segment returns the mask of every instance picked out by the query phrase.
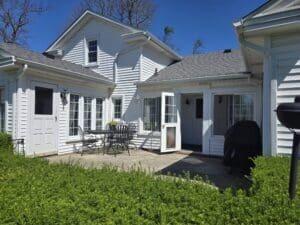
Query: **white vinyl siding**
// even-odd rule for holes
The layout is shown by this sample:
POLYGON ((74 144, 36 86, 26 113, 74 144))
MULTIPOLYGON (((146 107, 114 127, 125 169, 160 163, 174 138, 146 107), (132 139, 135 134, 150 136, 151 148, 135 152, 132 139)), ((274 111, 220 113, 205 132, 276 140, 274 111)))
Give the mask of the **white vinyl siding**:
POLYGON ((163 54, 149 47, 145 46, 143 49, 142 58, 142 66, 141 77, 141 81, 144 81, 151 77, 155 72, 156 70, 159 71, 167 66, 172 63, 172 60, 170 58, 163 54))
POLYGON ((76 33, 72 39, 68 41, 62 46, 63 52, 63 59, 72 62, 86 66, 88 64, 87 55, 87 42, 93 39, 97 41, 98 48, 97 55, 97 65, 91 68, 91 69, 112 80, 114 79, 114 65, 117 53, 121 50, 123 46, 122 39, 121 35, 129 32, 100 21, 90 20, 81 30, 76 33))
MULTIPOLYGON (((272 48, 277 51, 272 55, 272 73, 277 82, 276 99, 274 109, 278 104, 283 103, 294 102, 296 96, 300 96, 300 43, 299 45, 300 37, 300 33, 272 37, 271 42, 272 48)), ((277 138, 276 142, 277 149, 276 154, 289 154, 291 153, 293 138, 293 134, 277 120, 275 126, 277 138)))

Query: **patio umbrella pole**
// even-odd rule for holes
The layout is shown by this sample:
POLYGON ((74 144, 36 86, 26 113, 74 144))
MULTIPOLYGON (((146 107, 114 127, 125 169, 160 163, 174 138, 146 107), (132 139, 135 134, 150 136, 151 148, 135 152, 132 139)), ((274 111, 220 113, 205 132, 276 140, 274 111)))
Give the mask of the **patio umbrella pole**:
POLYGON ((289 195, 290 199, 294 199, 296 195, 297 178, 298 168, 298 164, 300 144, 300 134, 299 134, 295 132, 294 133, 293 147, 292 154, 290 172, 289 191, 289 195))

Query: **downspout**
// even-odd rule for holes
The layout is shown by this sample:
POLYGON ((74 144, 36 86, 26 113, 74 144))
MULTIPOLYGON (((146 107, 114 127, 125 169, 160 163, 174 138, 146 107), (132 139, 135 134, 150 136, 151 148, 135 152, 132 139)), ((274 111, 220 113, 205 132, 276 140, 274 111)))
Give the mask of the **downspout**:
POLYGON ((15 112, 14 113, 14 121, 13 126, 15 130, 14 131, 14 132, 16 135, 15 139, 18 139, 20 137, 19 128, 19 107, 18 109, 19 103, 19 91, 18 93, 19 87, 19 83, 20 79, 24 76, 25 73, 28 68, 28 66, 27 64, 23 64, 21 68, 18 70, 18 74, 15 81, 16 81, 16 93, 15 102, 16 100, 14 107, 13 107, 15 112))

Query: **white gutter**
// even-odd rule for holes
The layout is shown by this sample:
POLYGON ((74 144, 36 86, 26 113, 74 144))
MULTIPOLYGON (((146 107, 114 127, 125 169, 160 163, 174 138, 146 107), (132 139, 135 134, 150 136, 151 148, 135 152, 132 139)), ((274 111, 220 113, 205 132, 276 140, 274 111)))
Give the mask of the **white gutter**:
POLYGON ((56 72, 62 73, 64 74, 68 74, 74 76, 74 75, 77 77, 82 79, 83 78, 92 81, 103 83, 109 86, 113 87, 116 85, 112 82, 101 78, 92 77, 85 74, 75 72, 58 68, 44 64, 39 63, 28 60, 23 59, 21 58, 17 58, 17 61, 21 63, 27 64, 33 66, 39 67, 43 67, 53 71, 56 72))
POLYGON ((246 73, 244 74, 228 74, 224 75, 208 76, 199 77, 182 79, 164 80, 156 81, 152 81, 146 82, 148 81, 140 82, 139 82, 134 83, 138 86, 144 86, 162 84, 168 83, 166 84, 175 83, 196 82, 211 81, 222 80, 241 79, 250 79, 252 75, 250 73, 246 73))

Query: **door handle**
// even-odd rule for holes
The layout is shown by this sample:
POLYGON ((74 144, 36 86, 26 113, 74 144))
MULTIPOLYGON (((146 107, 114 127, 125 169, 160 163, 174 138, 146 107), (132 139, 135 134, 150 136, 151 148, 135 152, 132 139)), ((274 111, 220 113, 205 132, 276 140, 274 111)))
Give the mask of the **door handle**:
POLYGON ((57 116, 55 116, 55 122, 57 122, 57 116))

